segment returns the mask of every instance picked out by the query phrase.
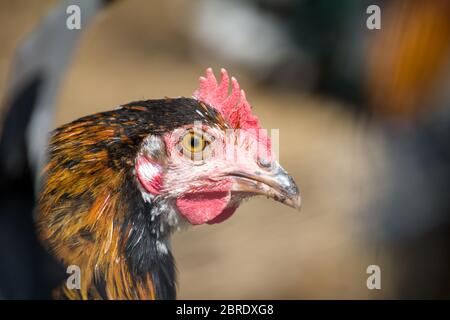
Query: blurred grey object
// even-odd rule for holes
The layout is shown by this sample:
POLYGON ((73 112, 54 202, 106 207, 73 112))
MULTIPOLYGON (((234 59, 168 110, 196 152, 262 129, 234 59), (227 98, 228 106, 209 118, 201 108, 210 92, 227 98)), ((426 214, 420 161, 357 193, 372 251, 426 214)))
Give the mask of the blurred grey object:
MULTIPOLYGON (((297 68, 309 68, 303 72, 305 82, 314 77, 314 69, 309 61, 310 57, 302 52, 295 44, 282 20, 269 12, 262 11, 251 1, 233 1, 210 0, 198 2, 193 19, 194 23, 190 27, 190 32, 189 36, 193 38, 194 45, 190 48, 196 61, 212 60, 211 58, 224 64, 228 64, 242 67, 252 73, 254 77, 261 79, 267 78, 278 68, 284 64, 289 63, 291 71, 297 68)), ((311 85, 305 83, 306 88, 311 85)))
POLYGON ((5 114, 3 120, 0 145, 0 295, 2 299, 50 298, 50 292, 57 282, 62 281, 63 271, 58 264, 49 257, 36 238, 32 216, 35 192, 38 187, 38 176, 46 157, 47 137, 52 125, 55 104, 62 79, 81 35, 98 11, 110 1, 94 0, 75 1, 71 0, 62 2, 47 14, 40 23, 18 48, 4 105, 5 114), (65 22, 71 13, 67 8, 71 5, 76 5, 80 8, 81 29, 68 30, 65 22))
POLYGON ((2 155, 0 159, 4 171, 10 174, 20 174, 28 158, 30 168, 34 175, 38 173, 45 160, 45 151, 47 144, 47 134, 52 123, 54 106, 62 78, 67 68, 80 36, 96 13, 102 6, 105 1, 99 0, 92 1, 84 0, 82 1, 64 1, 47 15, 40 24, 23 42, 16 55, 6 100, 8 113, 4 121, 1 145, 2 155), (76 5, 80 7, 81 19, 81 29, 69 30, 66 25, 66 21, 69 15, 65 10, 71 5, 76 5), (21 104, 23 96, 32 95, 26 104, 21 104), (22 152, 25 147, 26 153, 22 152))

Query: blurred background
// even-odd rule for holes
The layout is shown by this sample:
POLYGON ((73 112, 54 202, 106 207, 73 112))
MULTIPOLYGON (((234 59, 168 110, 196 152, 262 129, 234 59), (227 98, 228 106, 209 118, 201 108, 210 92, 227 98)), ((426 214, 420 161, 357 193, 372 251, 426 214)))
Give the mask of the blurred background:
POLYGON ((0 0, 0 129, 2 133, 0 148, 0 298, 26 298, 45 297, 54 279, 47 266, 51 263, 34 239, 32 222, 34 167, 39 162, 47 131, 85 115, 110 109, 134 100, 184 96, 190 97, 206 67, 225 68, 238 78, 263 126, 280 129, 280 161, 300 186, 303 202, 302 212, 298 213, 280 204, 262 198, 246 202, 232 218, 219 225, 193 227, 174 236, 173 247, 179 273, 179 299, 313 299, 450 298, 450 51, 450 2, 443 0, 428 1, 408 0, 381 1, 263 0, 69 1, 0 0), (65 29, 66 7, 72 3, 80 4, 82 9, 82 30, 65 29), (366 285, 368 265, 378 265, 381 269, 381 290, 369 290, 366 285), (374 4, 380 8, 381 30, 367 28, 368 6, 374 4))

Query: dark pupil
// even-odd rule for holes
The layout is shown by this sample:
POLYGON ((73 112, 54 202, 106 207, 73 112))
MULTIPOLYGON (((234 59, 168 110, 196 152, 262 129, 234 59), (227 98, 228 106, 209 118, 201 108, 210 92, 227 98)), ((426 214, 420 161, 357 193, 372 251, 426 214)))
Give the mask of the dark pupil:
POLYGON ((192 137, 190 142, 191 146, 191 148, 196 148, 199 144, 198 138, 194 137, 192 137))

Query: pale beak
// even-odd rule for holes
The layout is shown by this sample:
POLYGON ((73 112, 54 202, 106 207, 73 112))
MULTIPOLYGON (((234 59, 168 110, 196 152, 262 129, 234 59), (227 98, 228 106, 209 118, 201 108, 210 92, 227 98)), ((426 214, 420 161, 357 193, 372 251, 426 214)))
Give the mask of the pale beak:
POLYGON ((255 170, 254 172, 234 171, 228 175, 228 176, 233 178, 234 182, 231 191, 248 193, 254 195, 264 195, 277 201, 285 204, 296 209, 300 209, 301 205, 301 199, 298 188, 292 177, 280 166, 278 162, 274 162, 270 169, 255 170))

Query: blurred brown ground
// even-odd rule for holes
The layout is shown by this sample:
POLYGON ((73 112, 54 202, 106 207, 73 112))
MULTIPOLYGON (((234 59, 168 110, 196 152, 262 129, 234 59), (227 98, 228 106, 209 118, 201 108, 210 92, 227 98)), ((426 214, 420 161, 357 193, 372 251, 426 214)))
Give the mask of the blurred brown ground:
MULTIPOLYGON (((377 250, 365 244, 364 230, 360 224, 364 206, 376 181, 376 173, 383 165, 382 145, 375 133, 336 102, 317 97, 259 87, 231 65, 224 66, 239 78, 256 113, 266 128, 280 128, 280 162, 293 176, 301 188, 304 209, 299 213, 272 201, 259 198, 244 204, 232 218, 220 225, 193 227, 174 236, 173 247, 179 271, 179 298, 200 299, 281 298, 371 298, 390 297, 393 293, 389 286, 390 267, 377 250), (366 287, 366 267, 376 263, 383 268, 382 292, 369 291, 366 287)), ((133 1, 119 2, 100 14, 84 35, 62 85, 55 122, 56 126, 90 113, 110 109, 133 100, 159 98, 166 96, 190 96, 197 85, 197 78, 211 62, 205 61, 203 65, 194 64, 189 58, 183 27, 189 20, 189 9, 193 2, 179 1, 133 1)), ((42 16, 56 1, 4 1, 0 1, 0 98, 4 98, 5 89, 15 48, 42 16)), ((216 69, 221 65, 213 64, 216 69)))

